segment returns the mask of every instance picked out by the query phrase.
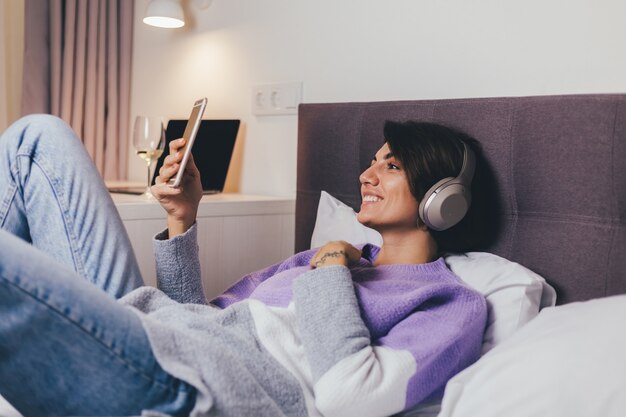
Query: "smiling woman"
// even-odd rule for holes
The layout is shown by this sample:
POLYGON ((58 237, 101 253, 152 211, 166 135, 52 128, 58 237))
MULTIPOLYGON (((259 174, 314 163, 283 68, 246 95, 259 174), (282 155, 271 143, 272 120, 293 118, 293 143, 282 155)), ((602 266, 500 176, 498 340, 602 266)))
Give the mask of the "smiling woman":
POLYGON ((463 144, 471 140, 432 124, 388 124, 387 142, 376 154, 372 165, 360 176, 364 201, 360 220, 381 232, 383 244, 354 247, 344 241, 333 241, 246 276, 213 301, 205 300, 199 264, 196 214, 201 195, 200 174, 192 158, 188 161, 178 189, 167 184, 180 170, 182 141, 173 141, 151 192, 166 210, 168 228, 154 238, 158 288, 145 287, 121 221, 91 160, 67 124, 51 116, 30 116, 15 123, 0 137, 0 200, 9 202, 0 209, 0 340, 0 391, 23 415, 129 415, 148 410, 171 416, 347 416, 377 417, 391 415, 441 395, 446 381, 479 358, 487 316, 486 298, 463 283, 446 265, 435 233, 452 233, 463 223, 438 232, 418 219, 419 203, 415 185, 425 188, 462 171, 463 144), (74 213, 68 222, 66 212, 74 213))

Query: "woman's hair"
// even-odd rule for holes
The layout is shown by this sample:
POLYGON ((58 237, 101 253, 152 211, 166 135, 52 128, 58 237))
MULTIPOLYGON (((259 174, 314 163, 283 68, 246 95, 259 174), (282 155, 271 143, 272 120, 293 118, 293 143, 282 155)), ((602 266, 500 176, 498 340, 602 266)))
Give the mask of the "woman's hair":
POLYGON ((464 155, 463 141, 475 154, 476 166, 471 185, 472 200, 468 212, 458 224, 444 231, 429 230, 437 244, 440 253, 456 253, 480 250, 488 246, 497 232, 497 226, 494 215, 497 210, 497 201, 495 183, 477 141, 466 134, 452 128, 428 122, 400 122, 387 121, 383 129, 386 142, 396 158, 402 163, 408 180, 410 191, 419 203, 428 190, 436 183, 445 178, 458 176, 462 167, 464 155))

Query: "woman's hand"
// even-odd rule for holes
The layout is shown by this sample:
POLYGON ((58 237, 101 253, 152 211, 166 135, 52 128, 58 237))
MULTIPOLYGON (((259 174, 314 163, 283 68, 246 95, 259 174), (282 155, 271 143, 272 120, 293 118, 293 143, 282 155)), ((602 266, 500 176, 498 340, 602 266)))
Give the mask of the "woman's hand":
POLYGON ((198 205, 202 196, 202 189, 199 172, 191 154, 187 162, 180 186, 176 188, 170 186, 166 183, 177 174, 183 155, 182 148, 185 144, 185 139, 181 138, 169 142, 170 152, 165 159, 153 186, 151 188, 152 193, 167 212, 168 228, 170 238, 185 232, 194 224, 197 214, 198 205))
POLYGON ((321 247, 312 259, 311 258, 310 265, 314 268, 318 268, 328 266, 340 265, 347 266, 351 264, 357 263, 361 256, 361 251, 345 241, 333 241, 335 242, 330 242, 321 247))

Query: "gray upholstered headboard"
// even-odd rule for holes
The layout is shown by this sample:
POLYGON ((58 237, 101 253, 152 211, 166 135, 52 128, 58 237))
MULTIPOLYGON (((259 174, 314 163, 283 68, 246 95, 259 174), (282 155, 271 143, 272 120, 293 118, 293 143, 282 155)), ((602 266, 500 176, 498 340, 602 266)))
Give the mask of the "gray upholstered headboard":
POLYGON ((461 129, 478 140, 495 175, 498 189, 500 231, 490 251, 526 266, 545 277, 558 290, 559 304, 626 292, 626 94, 612 95, 587 95, 354 103, 304 104, 299 108, 296 222, 296 251, 309 248, 321 189, 325 190, 358 210, 360 203, 358 176, 383 142, 382 129, 385 120, 416 120, 436 122, 461 129))

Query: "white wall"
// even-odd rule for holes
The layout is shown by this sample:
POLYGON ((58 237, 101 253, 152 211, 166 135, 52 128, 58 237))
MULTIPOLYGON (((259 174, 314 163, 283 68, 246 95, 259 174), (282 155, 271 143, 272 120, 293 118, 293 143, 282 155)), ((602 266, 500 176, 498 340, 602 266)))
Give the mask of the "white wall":
MULTIPOLYGON (((228 181, 230 189, 248 193, 295 195, 297 116, 258 117, 251 114, 251 89, 254 84, 273 82, 303 81, 305 102, 326 102, 615 92, 626 92, 626 3, 622 0, 386 0, 214 0, 208 9, 200 11, 194 8, 192 0, 183 1, 196 21, 182 29, 168 30, 149 27, 140 22, 148 0, 136 0, 132 113, 158 113, 170 118, 187 116, 193 99, 209 96, 208 118, 241 118, 244 126, 228 181)), ((131 161, 131 178, 142 180, 144 176, 141 162, 131 161)))

